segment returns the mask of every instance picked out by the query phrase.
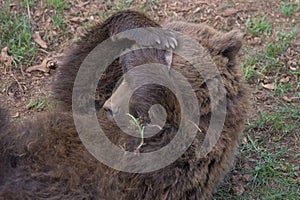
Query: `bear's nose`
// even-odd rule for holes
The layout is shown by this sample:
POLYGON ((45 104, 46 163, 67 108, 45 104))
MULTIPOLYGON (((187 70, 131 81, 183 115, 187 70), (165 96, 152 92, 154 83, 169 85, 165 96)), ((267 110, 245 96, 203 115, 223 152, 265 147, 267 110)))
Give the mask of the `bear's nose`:
POLYGON ((112 113, 113 115, 111 105, 111 100, 109 99, 104 103, 103 108, 107 114, 108 116, 112 117, 112 113))

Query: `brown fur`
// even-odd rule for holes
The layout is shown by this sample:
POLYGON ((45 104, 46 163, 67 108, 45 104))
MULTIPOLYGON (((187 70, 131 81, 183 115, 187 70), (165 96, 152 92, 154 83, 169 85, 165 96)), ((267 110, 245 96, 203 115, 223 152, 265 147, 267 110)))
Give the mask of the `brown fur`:
MULTIPOLYGON (((187 78, 196 93, 201 111, 201 115, 199 127, 202 131, 198 133, 193 143, 183 156, 171 165, 154 173, 132 175, 115 171, 108 171, 122 178, 109 180, 119 186, 120 190, 120 196, 125 195, 124 199, 154 199, 158 197, 162 199, 209 199, 215 189, 231 166, 232 166, 238 144, 239 137, 244 125, 245 114, 248 107, 248 103, 247 90, 244 85, 240 68, 236 56, 242 45, 241 38, 241 34, 237 31, 233 31, 224 34, 213 29, 203 24, 192 24, 180 21, 172 21, 167 23, 164 27, 178 31, 192 37, 202 45, 212 57, 213 61, 220 73, 226 92, 227 109, 225 122, 221 136, 211 152, 205 158, 200 158, 198 154, 199 149, 210 123, 211 112, 224 102, 222 95, 217 95, 210 98, 206 83, 208 82, 217 83, 219 81, 218 77, 212 77, 205 82, 203 77, 196 71, 189 61, 184 60, 179 56, 173 55, 171 70, 177 70, 187 78), (126 187, 132 184, 135 186, 136 190, 130 190, 126 193, 126 187), (148 184, 144 183, 146 179, 148 184)), ((158 103, 162 105, 166 110, 168 116, 164 128, 156 135, 150 138, 145 138, 145 145, 141 146, 140 152, 150 152, 159 149, 167 144, 175 135, 180 123, 178 102, 171 92, 160 86, 154 84, 144 86, 135 91, 131 98, 129 107, 132 114, 137 118, 146 119, 147 125, 148 111, 151 106, 158 103)), ((158 63, 165 64, 160 57, 151 52, 137 50, 125 55, 122 61, 124 71, 146 63, 158 63)), ((128 151, 133 151, 139 144, 140 140, 124 134, 113 135, 109 138, 117 144, 126 146, 128 151)), ((115 104, 122 100, 122 91, 127 92, 128 88, 121 88, 121 85, 117 90, 113 101, 108 98, 109 105, 105 108, 114 110, 114 108, 119 106, 115 104)), ((144 78, 152 74, 131 74, 126 81, 130 88, 130 82, 142 82, 144 78)), ((216 84, 214 91, 222 91, 216 84)), ((194 52, 191 46, 189 54, 193 55, 194 52)), ((211 67, 210 65, 200 67, 207 68, 211 67)), ((179 46, 181 41, 178 37, 179 46)))
POLYGON ((90 199, 97 196, 101 197, 99 190, 100 169, 105 168, 86 151, 79 138, 73 122, 72 115, 68 113, 51 113, 51 114, 40 116, 35 120, 27 122, 18 126, 7 127, 4 131, 1 131, 0 140, 1 161, 0 166, 0 199, 83 199, 85 198, 90 199))
MULTIPOLYGON (((148 25, 158 26, 140 14, 125 11, 115 15, 101 25, 94 28, 88 33, 69 56, 61 68, 54 84, 54 94, 66 112, 51 113, 19 126, 4 127, 6 114, 0 109, 0 159, 0 197, 7 199, 40 199, 44 198, 57 199, 144 199, 148 200, 161 199, 210 199, 213 192, 231 166, 233 161, 239 137, 243 127, 247 105, 247 97, 236 56, 241 46, 241 37, 235 31, 224 34, 204 25, 197 25, 172 21, 167 23, 165 27, 187 34, 194 38, 208 50, 221 74, 227 94, 227 109, 226 118, 223 130, 217 144, 209 154, 203 158, 199 157, 199 148, 208 128, 212 109, 218 106, 224 99, 217 97, 213 99, 209 98, 206 84, 203 79, 192 67, 190 63, 177 56, 173 57, 171 69, 178 70, 189 80, 196 93, 201 109, 201 116, 199 128, 203 131, 198 133, 192 144, 185 153, 172 164, 164 168, 153 172, 138 174, 121 172, 105 166, 91 156, 81 142, 75 129, 70 111, 72 100, 72 88, 78 70, 82 61, 96 45, 110 36, 109 28, 112 23, 119 25, 118 31, 126 30, 131 27, 143 26, 139 23, 146 19, 148 25)), ((164 59, 160 57, 162 51, 145 50, 147 51, 130 53, 121 60, 117 60, 111 65, 98 85, 99 103, 98 117, 104 131, 111 140, 117 145, 125 145, 128 151, 134 151, 139 144, 141 140, 122 133, 114 123, 107 119, 105 111, 101 108, 103 103, 112 95, 112 91, 117 81, 122 74, 122 64, 124 69, 137 66, 146 62, 157 62, 165 64, 164 59)), ((151 152, 167 144, 176 134, 178 124, 178 104, 173 96, 166 90, 169 95, 168 101, 158 91, 157 85, 153 85, 137 91, 136 100, 132 99, 131 112, 140 115, 146 114, 150 104, 159 103, 169 108, 167 113, 170 117, 163 130, 151 138, 145 140, 146 145, 142 146, 140 152, 151 152)), ((148 74, 139 74, 131 79, 148 74)), ((217 81, 213 77, 210 81, 217 81)), ((163 87, 159 91, 166 91, 163 87)))
MULTIPOLYGON (((73 85, 78 71, 83 61, 90 52, 100 43, 120 32, 136 28, 147 27, 160 27, 159 25, 142 14, 132 11, 123 11, 115 14, 102 23, 91 28, 72 50, 64 59, 62 64, 59 68, 56 76, 54 80, 52 89, 54 98, 63 105, 60 107, 66 110, 71 110, 73 85)), ((105 71, 99 81, 97 89, 97 94, 100 96, 96 96, 95 103, 97 108, 100 108, 108 97, 110 96, 115 84, 122 74, 122 69, 119 63, 119 59, 116 59, 105 71)))

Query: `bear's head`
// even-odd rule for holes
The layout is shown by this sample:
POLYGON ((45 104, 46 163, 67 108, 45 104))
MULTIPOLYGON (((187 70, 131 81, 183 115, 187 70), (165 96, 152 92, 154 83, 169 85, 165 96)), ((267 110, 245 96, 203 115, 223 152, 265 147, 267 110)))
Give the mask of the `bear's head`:
MULTIPOLYGON (((103 107, 106 111, 109 117, 129 114, 138 120, 144 126, 158 126, 161 130, 171 128, 176 130, 181 122, 182 114, 180 105, 176 95, 173 90, 165 86, 171 83, 167 80, 173 69, 180 73, 188 80, 196 95, 200 110, 200 116, 209 115, 214 108, 227 97, 231 95, 237 95, 238 92, 240 72, 236 63, 236 56, 240 49, 242 43, 240 34, 236 30, 225 34, 221 34, 213 29, 208 29, 207 34, 191 35, 203 48, 203 55, 198 58, 209 57, 211 63, 201 65, 202 60, 199 60, 200 68, 207 70, 212 66, 218 71, 217 75, 205 77, 205 74, 200 74, 193 66, 195 60, 187 60, 176 54, 176 50, 172 53, 163 50, 151 49, 134 50, 122 56, 120 60, 123 70, 124 76, 119 82, 111 97, 106 101, 103 107), (207 85, 208 81, 213 91, 213 95, 210 94, 207 85), (220 82, 225 87, 219 88, 220 82), (151 64, 157 66, 152 69, 151 64), (129 98, 129 102, 124 101, 129 98), (165 82, 165 85, 160 84, 165 82), (171 59, 171 66, 169 62, 171 59)), ((193 57, 196 52, 192 45, 197 45, 189 43, 192 46, 182 47, 188 48, 187 53, 193 57)), ((178 36, 178 49, 183 42, 184 38, 178 36)), ((181 80, 173 80, 173 84, 181 80)))

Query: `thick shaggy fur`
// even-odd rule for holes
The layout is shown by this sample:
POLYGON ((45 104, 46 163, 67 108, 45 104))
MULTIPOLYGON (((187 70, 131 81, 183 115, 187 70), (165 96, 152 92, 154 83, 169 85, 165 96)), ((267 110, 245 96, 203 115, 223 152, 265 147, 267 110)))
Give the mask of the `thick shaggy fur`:
MULTIPOLYGON (((193 37, 205 48, 212 58, 219 71, 226 90, 227 110, 223 131, 216 145, 206 157, 199 157, 199 149, 205 135, 210 122, 211 112, 225 99, 217 97, 213 99, 209 97, 207 88, 203 78, 194 70, 190 63, 177 56, 173 57, 171 69, 180 71, 190 82, 197 95, 201 109, 201 117, 199 127, 202 131, 198 133, 192 144, 185 153, 172 164, 164 168, 153 172, 138 174, 121 172, 105 166, 90 155, 81 142, 73 123, 71 110, 73 84, 78 70, 82 61, 93 48, 99 43, 115 33, 132 28, 158 25, 142 15, 134 12, 124 11, 114 15, 101 25, 92 28, 67 58, 54 83, 54 96, 61 104, 65 112, 52 113, 39 117, 35 120, 16 126, 9 126, 5 111, 0 108, 0 159, 0 197, 7 199, 112 199, 116 200, 143 199, 149 200, 160 199, 210 199, 215 189, 231 166, 233 161, 239 137, 242 130, 247 109, 247 97, 236 56, 241 46, 241 36, 235 31, 223 34, 205 25, 188 24, 184 22, 172 21, 167 22, 164 27, 178 31, 193 37)), ((148 50, 151 52, 146 51, 129 53, 124 59, 115 61, 108 69, 105 76, 101 79, 98 86, 99 104, 98 117, 104 131, 116 145, 124 145, 128 151, 134 151, 140 143, 140 139, 126 135, 112 122, 108 120, 102 106, 112 94, 113 89, 122 73, 128 68, 137 66, 144 61, 165 63, 159 56, 165 52, 148 50)), ((132 114, 145 115, 150 105, 158 102, 167 107, 168 119, 167 124, 158 134, 145 140, 145 145, 141 147, 140 152, 150 152, 166 145, 175 136, 178 126, 178 118, 173 116, 178 115, 177 102, 170 93, 170 100, 165 98, 155 86, 142 88, 132 101, 132 114)), ((139 78, 148 74, 139 74, 139 78)), ((213 77, 209 81, 216 81, 213 77)))
MULTIPOLYGON (((63 105, 60 107, 66 110, 71 110, 73 85, 78 71, 83 61, 90 52, 99 44, 110 37, 120 32, 136 28, 145 27, 159 27, 159 25, 145 16, 137 12, 129 11, 124 11, 115 14, 100 25, 92 27, 78 43, 77 46, 72 49, 64 59, 63 64, 59 68, 53 84, 53 97, 63 105)), ((119 64, 119 60, 117 58, 106 70, 99 82, 97 95, 95 101, 96 107, 101 107, 105 101, 110 95, 117 81, 122 74, 122 69, 119 64)))

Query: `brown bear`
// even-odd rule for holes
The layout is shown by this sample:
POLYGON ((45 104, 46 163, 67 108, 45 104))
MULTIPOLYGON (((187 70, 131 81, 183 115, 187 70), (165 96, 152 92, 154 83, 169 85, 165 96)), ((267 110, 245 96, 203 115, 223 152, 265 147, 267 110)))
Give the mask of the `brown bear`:
MULTIPOLYGON (((132 11, 123 11, 114 15, 98 26, 91 29, 73 51, 69 54, 60 68, 53 85, 53 93, 56 99, 61 105, 62 111, 54 111, 46 115, 40 116, 35 120, 26 122, 22 125, 10 125, 7 120, 6 112, 0 108, 0 157, 2 161, 0 165, 0 197, 7 199, 145 199, 210 199, 214 191, 232 164, 238 144, 238 139, 243 128, 247 106, 247 91, 243 83, 236 55, 241 47, 241 35, 237 32, 222 33, 202 24, 190 24, 185 22, 170 20, 163 27, 183 33, 193 38, 204 47, 206 53, 203 57, 210 56, 219 72, 219 76, 211 76, 206 80, 192 65, 198 62, 202 64, 202 60, 186 60, 176 54, 176 47, 170 63, 166 50, 153 49, 135 50, 126 54, 112 63, 107 69, 98 84, 95 99, 97 113, 100 125, 108 138, 117 145, 121 146, 128 152, 135 152, 142 139, 124 134, 110 116, 118 106, 123 91, 122 82, 126 81, 130 88, 132 82, 139 81, 149 75, 145 73, 133 74, 119 84, 122 74, 143 64, 152 63, 159 63, 171 67, 164 71, 166 75, 174 70, 179 71, 188 81, 195 92, 200 108, 200 123, 196 124, 198 131, 192 143, 184 153, 175 161, 166 167, 146 173, 133 173, 123 172, 106 166, 92 156, 86 149, 79 137, 71 113, 73 85, 81 64, 86 57, 98 44, 117 33, 134 28, 153 26, 160 27, 155 23, 143 15, 132 11), (208 131, 212 114, 221 105, 226 105, 225 122, 220 136, 210 152, 204 156, 199 155, 199 150, 208 131), (208 84, 216 91, 215 95, 209 95, 208 84), (219 80, 223 82, 224 88, 219 88, 219 80), (117 90, 113 92, 117 85, 117 90), (217 95, 219 90, 221 95, 217 95)), ((152 105, 159 104, 166 109, 166 122, 154 136, 145 139, 144 143, 139 147, 139 153, 149 153, 167 145, 173 140, 184 115, 180 115, 181 111, 175 94, 167 88, 156 84, 149 84, 135 90, 130 100, 129 109, 130 114, 141 121, 141 125, 145 126, 153 120, 149 114, 149 110, 152 105)), ((174 36, 171 31, 159 38, 157 43, 167 47, 175 47, 177 42, 179 49, 184 40, 179 36, 174 36)), ((125 34, 124 38, 115 38, 116 42, 127 38, 145 46, 151 46, 156 39, 152 35, 148 41, 139 41, 139 37, 132 37, 125 34)), ((194 55, 193 47, 188 45, 189 53, 194 55)), ((205 64, 204 69, 212 66, 205 64)))
MULTIPOLYGON (((181 21, 170 20, 163 27, 180 32, 193 38, 205 48, 207 54, 212 58, 213 64, 205 63, 201 60, 185 60, 174 52, 170 72, 177 70, 188 80, 196 94, 201 112, 199 127, 199 131, 190 147, 180 158, 170 165, 155 172, 144 174, 135 174, 133 180, 125 172, 108 171, 120 179, 107 179, 121 191, 119 195, 127 199, 154 199, 158 196, 163 199, 210 199, 213 192, 233 163, 240 135, 243 129, 248 103, 247 90, 244 85, 239 64, 236 58, 242 44, 242 37, 238 30, 223 34, 203 24, 194 24, 181 21), (206 134, 211 134, 208 130, 211 122, 212 114, 215 109, 219 109, 218 112, 226 112, 226 116, 222 132, 217 142, 209 153, 203 157, 198 153, 206 134), (207 73, 208 77, 203 77, 190 63, 202 63, 201 68, 207 73), (209 68, 216 66, 220 76, 210 74, 209 68), (218 108, 223 105, 226 100, 226 111, 218 108), (208 83, 214 91, 212 95, 207 87, 208 83), (224 84, 224 89, 218 85, 220 81, 224 84), (125 190, 133 184, 135 189, 125 190)), ((146 153, 158 150, 168 144, 175 136, 184 116, 180 116, 180 106, 174 94, 167 88, 157 84, 149 84, 139 87, 132 86, 132 83, 142 83, 146 79, 154 75, 150 70, 134 71, 124 78, 110 98, 105 102, 104 107, 109 117, 112 118, 113 113, 122 113, 120 104, 129 90, 135 90, 129 101, 129 112, 146 127, 151 121, 149 111, 153 105, 158 104, 163 106, 167 115, 165 124, 155 136, 144 139, 144 145, 139 146, 140 139, 124 134, 113 134, 110 139, 119 145, 123 145, 127 151, 134 151, 138 147, 139 152, 146 153)), ((165 60, 150 50, 146 51, 136 50, 125 55, 120 61, 125 73, 146 63, 157 63, 166 64, 165 60)), ((192 56, 198 52, 193 50, 193 44, 183 44, 184 48, 191 48, 186 53, 192 56)), ((179 49, 185 38, 177 37, 179 49)))

